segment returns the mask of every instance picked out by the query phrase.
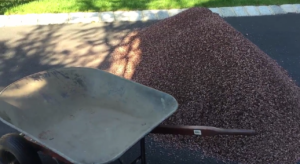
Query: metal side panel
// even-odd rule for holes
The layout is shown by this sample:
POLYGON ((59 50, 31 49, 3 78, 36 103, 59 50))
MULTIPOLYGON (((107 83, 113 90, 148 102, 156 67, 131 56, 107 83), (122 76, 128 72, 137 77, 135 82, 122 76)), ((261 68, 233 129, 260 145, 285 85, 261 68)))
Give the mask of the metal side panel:
POLYGON ((97 69, 72 67, 53 70, 37 73, 24 78, 10 85, 1 92, 0 97, 0 114, 1 120, 10 126, 22 132, 30 137, 63 157, 73 163, 80 163, 84 164, 93 163, 98 164, 107 163, 114 160, 120 156, 145 135, 173 113, 175 112, 178 106, 177 101, 170 95, 97 69))

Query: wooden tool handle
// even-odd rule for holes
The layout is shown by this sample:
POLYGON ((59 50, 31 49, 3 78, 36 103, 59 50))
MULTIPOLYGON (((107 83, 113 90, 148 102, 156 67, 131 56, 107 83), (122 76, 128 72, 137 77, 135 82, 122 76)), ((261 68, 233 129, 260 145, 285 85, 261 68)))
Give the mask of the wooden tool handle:
POLYGON ((199 135, 204 136, 223 135, 256 135, 256 133, 254 130, 236 129, 226 129, 213 127, 207 126, 170 126, 162 125, 155 128, 155 129, 150 132, 152 133, 167 134, 171 134, 190 135, 199 135))

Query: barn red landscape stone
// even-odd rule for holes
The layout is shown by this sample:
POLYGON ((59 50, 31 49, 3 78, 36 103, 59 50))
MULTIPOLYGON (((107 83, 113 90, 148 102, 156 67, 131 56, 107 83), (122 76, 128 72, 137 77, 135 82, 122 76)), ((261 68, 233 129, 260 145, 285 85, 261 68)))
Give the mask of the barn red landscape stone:
POLYGON ((300 89, 283 68, 255 45, 227 23, 218 15, 205 8, 191 8, 175 16, 165 19, 146 28, 134 31, 123 40, 119 47, 115 49, 110 60, 111 66, 107 71, 168 93, 174 96, 180 104, 178 111, 162 124, 169 125, 204 125, 225 128, 253 129, 258 132, 258 136, 219 136, 209 137, 170 135, 151 135, 156 141, 163 144, 171 143, 177 147, 188 147, 196 151, 204 151, 206 156, 211 156, 226 160, 236 161, 240 163, 259 164, 273 163, 288 164, 295 163, 300 156, 300 89))

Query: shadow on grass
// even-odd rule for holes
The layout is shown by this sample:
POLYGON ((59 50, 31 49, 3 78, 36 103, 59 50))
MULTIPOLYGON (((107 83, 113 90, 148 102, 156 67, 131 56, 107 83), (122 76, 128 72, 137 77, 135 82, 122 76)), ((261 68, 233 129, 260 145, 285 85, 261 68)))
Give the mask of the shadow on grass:
POLYGON ((88 10, 99 11, 108 10, 112 11, 121 10, 134 10, 157 9, 187 8, 196 7, 221 7, 232 6, 255 5, 271 5, 286 4, 286 3, 290 4, 294 4, 299 3, 299 0, 196 0, 192 1, 188 0, 163 0, 165 1, 159 0, 111 0, 107 1, 107 6, 103 5, 99 5, 99 1, 95 0, 78 0, 81 4, 80 8, 84 11, 88 10))
POLYGON ((95 4, 95 0, 76 0, 79 2, 75 5, 78 5, 79 10, 82 11, 99 11, 101 10, 100 7, 95 4))
POLYGON ((134 10, 157 9, 165 9, 180 8, 203 7, 237 6, 246 5, 267 5, 271 4, 294 3, 299 3, 298 0, 262 0, 264 1, 256 0, 226 0, 228 1, 220 0, 196 0, 192 1, 186 0, 163 0, 165 1, 159 0, 100 0, 60 0, 62 1, 56 0, 10 0, 0 1, 0 14, 9 13, 40 13, 47 12, 52 13, 69 12, 75 12, 79 11, 86 12, 114 11, 119 10, 134 10), (39 2, 28 6, 27 5, 25 9, 19 6, 21 5, 29 3, 35 1, 39 2), (43 4, 47 5, 46 9, 43 4))
POLYGON ((16 7, 28 3, 35 1, 39 1, 38 5, 34 4, 31 6, 27 6, 24 12, 26 13, 55 12, 53 13, 68 12, 78 12, 76 11, 89 12, 112 11, 121 10, 134 10, 157 9, 185 8, 198 7, 221 7, 232 6, 255 5, 261 5, 282 4, 286 3, 291 4, 299 3, 299 0, 225 0, 196 0, 192 1, 188 0, 134 0, 60 0, 62 1, 57 0, 53 1, 49 0, 5 0, 0 2, 0 15, 10 11, 14 7, 12 13, 18 13, 19 10, 24 10, 21 8, 14 8, 16 7), (40 9, 36 6, 42 6, 43 3, 48 4, 55 4, 48 7, 50 8, 40 9))
POLYGON ((3 15, 5 12, 7 10, 13 7, 14 7, 28 3, 32 2, 33 1, 35 0, 1 0, 0 3, 0 15, 3 15))

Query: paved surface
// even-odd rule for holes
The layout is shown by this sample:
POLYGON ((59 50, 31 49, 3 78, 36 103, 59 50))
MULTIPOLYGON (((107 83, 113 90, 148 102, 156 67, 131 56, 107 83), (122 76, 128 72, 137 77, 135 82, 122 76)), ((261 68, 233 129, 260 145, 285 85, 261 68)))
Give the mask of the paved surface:
POLYGON ((254 43, 262 50, 274 59, 283 67, 287 70, 292 78, 300 85, 300 36, 300 14, 287 14, 289 15, 267 16, 254 17, 240 18, 230 18, 224 19, 239 31, 243 33, 246 37, 254 43))
MULTIPOLYGON (((0 28, 0 90, 12 82, 27 75, 40 71, 52 68, 71 66, 85 66, 105 69, 109 67, 109 63, 108 56, 125 36, 135 28, 139 28, 146 27, 156 22, 151 20, 150 22, 144 22, 130 23, 122 22, 90 24, 79 24, 19 27, 7 28, 0 28)), ((273 58, 288 71, 291 76, 300 84, 300 22, 300 14, 288 14, 284 15, 255 17, 246 17, 240 18, 236 17, 228 18, 224 19, 242 33, 259 47, 273 58)), ((150 164, 176 164, 221 163, 211 159, 201 159, 200 152, 193 152, 189 150, 174 150, 163 148, 157 143, 152 142, 150 138, 147 138, 147 159, 150 164)), ((128 153, 124 159, 127 162, 138 153, 138 148, 133 148, 135 149, 128 153)), ((14 131, 4 125, 0 124, 0 135, 14 131)))

